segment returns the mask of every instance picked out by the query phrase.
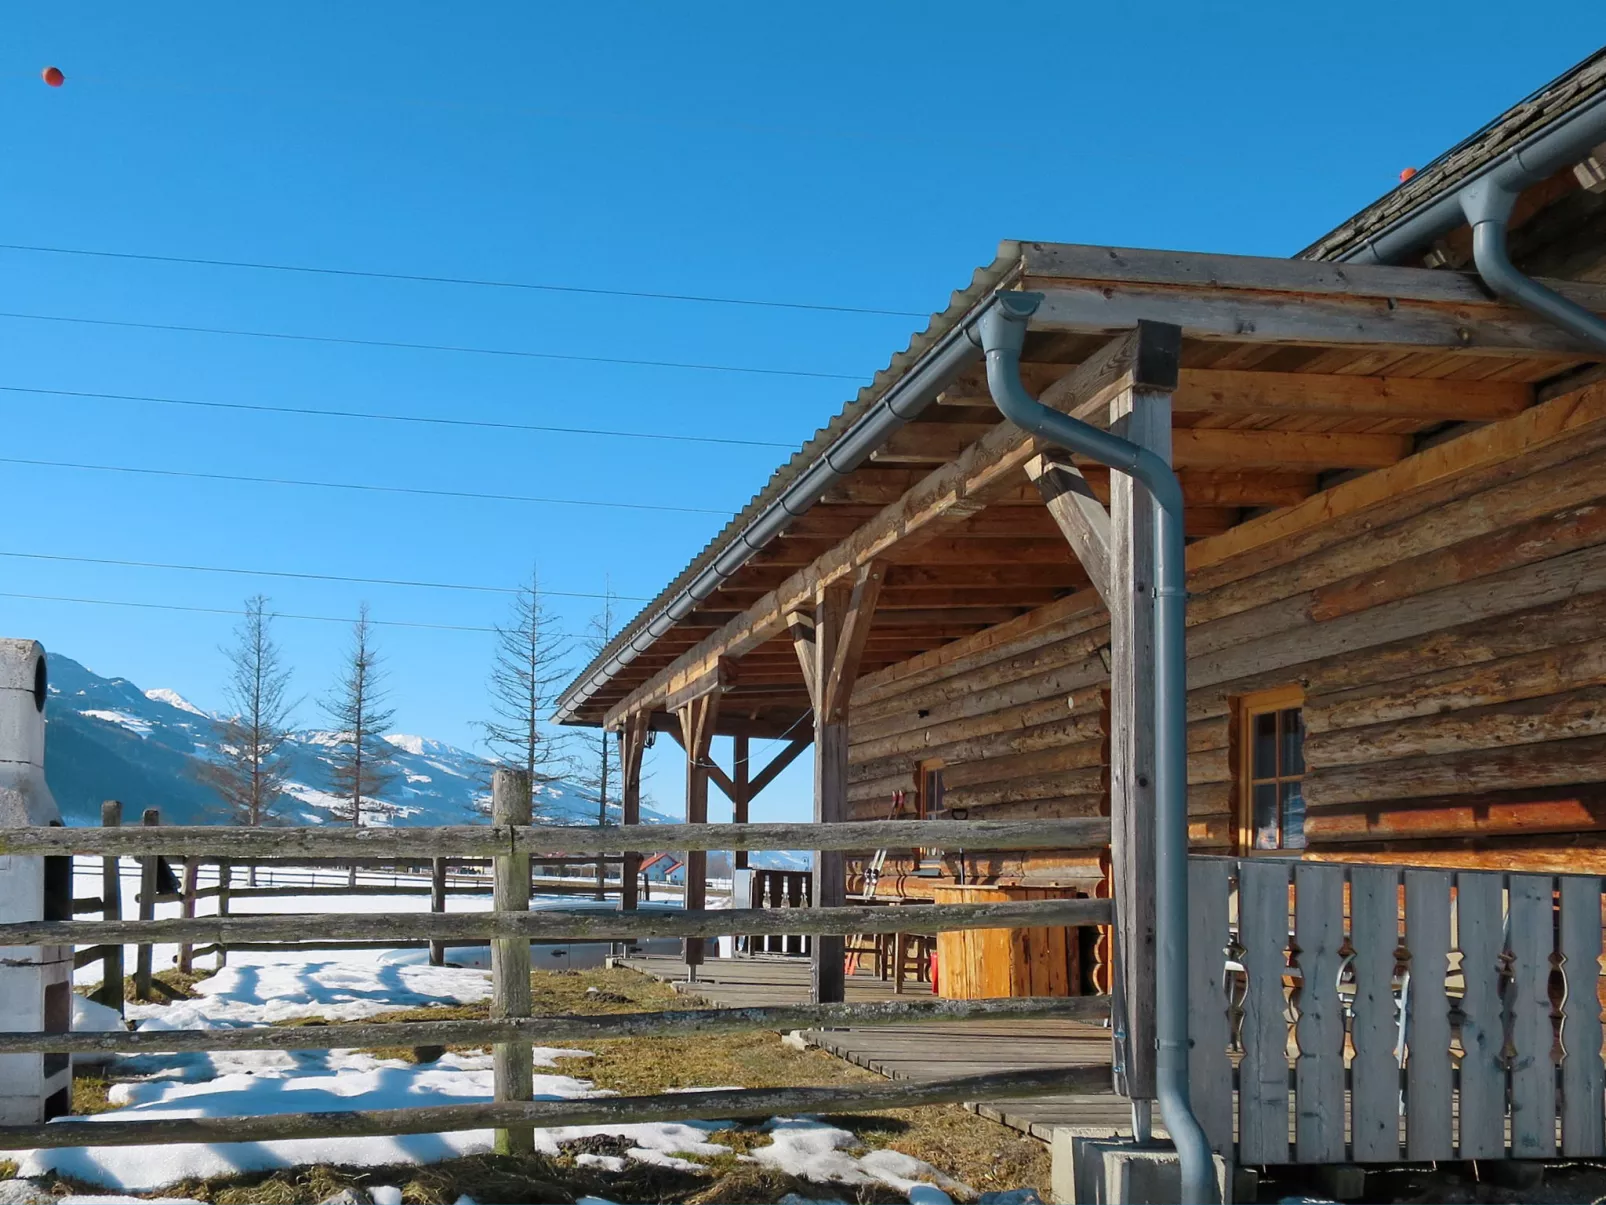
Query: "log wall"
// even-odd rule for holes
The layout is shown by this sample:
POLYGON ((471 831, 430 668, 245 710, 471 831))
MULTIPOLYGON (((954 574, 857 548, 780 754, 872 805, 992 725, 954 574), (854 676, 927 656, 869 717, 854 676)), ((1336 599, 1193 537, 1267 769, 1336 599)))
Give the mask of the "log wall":
MULTIPOLYGON (((1576 872, 1606 870, 1606 419, 1606 387, 1592 385, 1190 546, 1189 668, 1190 828, 1196 850, 1226 852, 1236 839, 1235 699, 1251 691, 1297 683, 1305 689, 1308 855, 1576 872)), ((1108 619, 1090 590, 863 679, 855 691, 850 736, 850 796, 854 819, 886 816, 893 790, 911 790, 920 762, 943 762, 947 805, 972 819, 1099 815, 1108 811, 1108 619)), ((1098 850, 988 856, 965 872, 1002 881, 1083 883, 1101 876, 1098 850)))

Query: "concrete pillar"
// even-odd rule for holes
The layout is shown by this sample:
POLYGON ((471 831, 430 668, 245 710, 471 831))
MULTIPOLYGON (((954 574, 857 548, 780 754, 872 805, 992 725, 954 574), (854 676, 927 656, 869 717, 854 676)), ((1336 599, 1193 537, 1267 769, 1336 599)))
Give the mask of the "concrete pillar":
MULTIPOLYGON (((34 826, 62 823, 44 776, 45 705, 48 681, 43 647, 31 640, 0 639, 0 826, 34 826)), ((0 1013, 9 1029, 48 1033, 70 1031, 72 947, 0 947, 0 1013)), ((0 1054, 0 1125, 36 1124, 71 1111, 71 1072, 68 1054, 0 1054)), ((71 858, 0 855, 0 922, 72 919, 71 858)))

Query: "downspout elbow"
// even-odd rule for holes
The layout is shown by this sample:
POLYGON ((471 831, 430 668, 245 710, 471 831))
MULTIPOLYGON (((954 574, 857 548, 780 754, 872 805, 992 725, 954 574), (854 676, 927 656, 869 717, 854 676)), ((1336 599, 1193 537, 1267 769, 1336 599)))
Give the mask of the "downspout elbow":
POLYGON ((1498 296, 1535 313, 1594 348, 1606 352, 1606 320, 1521 273, 1510 260, 1507 241, 1508 223, 1519 192, 1518 188, 1492 176, 1467 185, 1458 198, 1473 235, 1474 265, 1487 287, 1498 296))

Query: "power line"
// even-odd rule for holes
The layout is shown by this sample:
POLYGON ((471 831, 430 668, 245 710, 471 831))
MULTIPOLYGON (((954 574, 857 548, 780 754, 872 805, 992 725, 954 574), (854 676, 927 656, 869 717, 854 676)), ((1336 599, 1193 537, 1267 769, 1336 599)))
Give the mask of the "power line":
POLYGON ((502 501, 548 505, 723 516, 728 518, 733 512, 723 510, 601 500, 570 499, 446 490, 399 486, 262 477, 129 466, 121 466, 0 457, 0 463, 24 466, 252 484, 260 484, 490 501, 502 501))
MULTIPOLYGON (((0 592, 0 598, 169 611, 239 617, 244 613, 237 609, 199 607, 195 606, 105 599, 6 592, 0 592)), ((369 619, 370 624, 429 630, 494 634, 498 631, 493 627, 425 623, 421 622, 369 619)), ((353 620, 351 616, 341 617, 270 612, 270 617, 294 620, 351 624, 353 620)), ((577 639, 573 634, 559 633, 560 638, 577 639)))
POLYGON ((623 366, 679 369, 699 371, 860 382, 862 376, 801 370, 674 361, 650 360, 462 345, 450 345, 315 335, 233 328, 195 326, 169 323, 154 323, 20 312, 0 312, 0 318, 129 329, 270 339, 297 342, 430 351, 623 366))
MULTIPOLYGON (((519 594, 522 588, 487 585, 400 579, 358 577, 306 572, 199 565, 11 551, 0 551, 0 558, 4 558, 117 567, 151 569, 243 576, 268 577, 297 580, 503 594, 519 594)), ((537 596, 646 602, 651 600, 638 596, 625 596, 619 594, 538 589, 537 596)))
POLYGON ((380 412, 337 410, 138 395, 132 395, 0 385, 0 392, 22 393, 65 398, 91 399, 291 415, 341 418, 514 431, 755 447, 791 449, 795 446, 784 442, 604 429, 527 424, 434 416, 419 416, 380 412))
POLYGON ((23 244, 0 244, 2 250, 85 257, 341 277, 466 286, 553 293, 685 302, 721 305, 893 317, 926 318, 926 313, 865 307, 710 295, 553 284, 549 283, 336 268, 256 261, 246 261, 23 244))

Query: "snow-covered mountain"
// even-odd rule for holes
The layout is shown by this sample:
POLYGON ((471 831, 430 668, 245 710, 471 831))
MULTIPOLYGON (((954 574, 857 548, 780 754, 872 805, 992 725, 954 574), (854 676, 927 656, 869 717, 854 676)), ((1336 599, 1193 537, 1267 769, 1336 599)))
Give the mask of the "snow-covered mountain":
MULTIPOLYGON (((125 822, 136 822, 143 808, 159 807, 164 823, 222 822, 216 798, 197 773, 203 760, 215 754, 220 728, 215 718, 168 688, 143 691, 126 679, 101 677, 68 657, 49 654, 50 697, 47 705, 46 772, 53 793, 68 824, 98 824, 102 800, 122 800, 125 822)), ((394 780, 382 797, 393 816, 372 822, 405 825, 476 823, 485 820, 475 804, 487 796, 485 769, 472 753, 422 736, 394 734, 386 738, 394 748, 394 780)), ((279 809, 284 823, 321 824, 331 821, 329 752, 334 738, 325 731, 295 732, 289 747, 289 797, 279 809)), ((559 782, 542 788, 538 801, 543 820, 554 823, 596 823, 596 806, 571 784, 559 782)), ((642 819, 651 824, 672 818, 645 806, 642 819)), ((618 822, 617 806, 612 806, 610 820, 618 822)))

